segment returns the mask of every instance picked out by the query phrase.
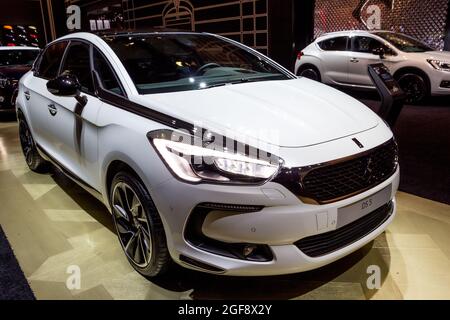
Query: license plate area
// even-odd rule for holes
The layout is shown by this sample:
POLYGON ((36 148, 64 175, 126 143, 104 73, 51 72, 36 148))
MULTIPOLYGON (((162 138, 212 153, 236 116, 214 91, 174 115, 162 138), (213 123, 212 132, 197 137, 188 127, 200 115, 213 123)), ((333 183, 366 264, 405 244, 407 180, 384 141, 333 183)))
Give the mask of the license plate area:
POLYGON ((388 186, 379 191, 378 192, 359 201, 344 207, 338 209, 337 216, 337 229, 348 224, 379 208, 390 201, 391 197, 392 187, 393 186, 389 185, 388 186))

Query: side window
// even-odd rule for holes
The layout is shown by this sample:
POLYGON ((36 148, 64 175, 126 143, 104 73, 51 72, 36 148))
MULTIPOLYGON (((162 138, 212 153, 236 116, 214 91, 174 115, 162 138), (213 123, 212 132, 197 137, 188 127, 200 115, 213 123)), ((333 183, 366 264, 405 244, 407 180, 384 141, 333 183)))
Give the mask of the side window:
POLYGON ((124 94, 115 74, 108 63, 105 59, 103 55, 101 54, 97 48, 94 48, 94 68, 98 74, 103 87, 103 88, 119 95, 124 95, 124 94))
POLYGON ((71 42, 70 46, 68 47, 66 56, 62 66, 61 72, 68 72, 76 76, 80 82, 83 92, 93 94, 94 91, 93 86, 90 63, 90 46, 84 43, 80 42, 71 42))
POLYGON ((319 46, 322 50, 329 51, 347 51, 347 45, 348 37, 336 37, 319 42, 319 46))
POLYGON ((369 37, 357 36, 352 39, 352 51, 356 52, 367 53, 372 53, 374 49, 383 48, 387 54, 393 54, 393 52, 387 47, 376 39, 369 37))
POLYGON ((62 42, 59 42, 49 46, 42 54, 39 65, 37 71, 35 75, 47 79, 51 79, 55 78, 58 74, 58 72, 60 65, 67 44, 66 40, 62 42))

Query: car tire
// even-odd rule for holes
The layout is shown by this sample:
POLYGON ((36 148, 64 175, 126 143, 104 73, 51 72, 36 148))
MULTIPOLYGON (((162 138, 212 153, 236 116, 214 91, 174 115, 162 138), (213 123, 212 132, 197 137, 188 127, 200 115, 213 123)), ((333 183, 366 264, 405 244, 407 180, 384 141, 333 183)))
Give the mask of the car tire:
POLYGON ((427 78, 419 73, 413 72, 407 72, 399 74, 395 77, 401 89, 405 92, 406 96, 405 102, 411 104, 417 104, 423 102, 430 94, 429 84, 427 78))
POLYGON ((145 277, 155 277, 161 275, 166 272, 172 262, 167 246, 166 237, 162 221, 149 193, 141 181, 133 174, 123 171, 116 174, 112 181, 110 190, 110 203, 114 222, 119 241, 126 256, 133 268, 145 277))
POLYGON ((321 82, 321 76, 320 71, 314 66, 310 65, 307 65, 300 67, 297 73, 298 76, 300 76, 313 80, 320 82, 321 82))
POLYGON ((30 129, 27 123, 23 117, 19 117, 19 137, 22 150, 26 162, 30 170, 40 173, 45 173, 49 171, 50 165, 45 159, 41 157, 36 147, 36 144, 33 137, 30 129))

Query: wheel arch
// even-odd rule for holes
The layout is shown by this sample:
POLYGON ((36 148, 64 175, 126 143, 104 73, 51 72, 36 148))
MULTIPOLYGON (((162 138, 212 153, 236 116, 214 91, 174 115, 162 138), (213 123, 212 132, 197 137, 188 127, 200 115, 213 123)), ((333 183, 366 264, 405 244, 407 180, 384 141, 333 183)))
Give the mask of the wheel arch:
POLYGON ((109 206, 111 188, 111 184, 115 175, 120 172, 124 171, 133 175, 138 179, 145 185, 137 171, 130 165, 126 161, 117 159, 111 161, 106 167, 104 182, 105 197, 109 206))
POLYGON ((16 111, 17 121, 21 120, 22 119, 26 122, 30 130, 33 135, 35 134, 33 123, 29 120, 29 115, 27 110, 20 104, 18 98, 17 100, 16 107, 16 111))
POLYGON ((431 89, 431 83, 430 78, 426 72, 419 68, 410 66, 406 66, 399 69, 394 72, 393 76, 397 81, 401 75, 408 73, 414 73, 419 75, 423 77, 426 83, 429 92, 431 89))
POLYGON ((18 120, 20 118, 24 118, 22 119, 26 120, 25 116, 21 108, 22 107, 17 107, 16 112, 18 120))
POLYGON ((299 76, 300 71, 301 71, 306 68, 312 68, 316 69, 319 74, 320 75, 321 75, 320 70, 320 68, 314 64, 310 62, 307 62, 299 66, 297 70, 296 75, 299 76))

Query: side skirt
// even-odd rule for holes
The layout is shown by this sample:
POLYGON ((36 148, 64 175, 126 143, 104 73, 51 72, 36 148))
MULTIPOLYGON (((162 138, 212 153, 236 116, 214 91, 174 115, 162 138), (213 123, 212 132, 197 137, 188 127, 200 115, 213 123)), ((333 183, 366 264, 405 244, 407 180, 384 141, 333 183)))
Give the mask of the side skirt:
POLYGON ((38 151, 43 158, 51 163, 56 167, 69 178, 76 183, 81 187, 88 192, 93 196, 103 203, 104 203, 104 200, 102 195, 100 191, 97 190, 91 186, 72 172, 61 164, 47 153, 40 145, 36 145, 38 151))

